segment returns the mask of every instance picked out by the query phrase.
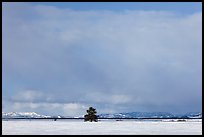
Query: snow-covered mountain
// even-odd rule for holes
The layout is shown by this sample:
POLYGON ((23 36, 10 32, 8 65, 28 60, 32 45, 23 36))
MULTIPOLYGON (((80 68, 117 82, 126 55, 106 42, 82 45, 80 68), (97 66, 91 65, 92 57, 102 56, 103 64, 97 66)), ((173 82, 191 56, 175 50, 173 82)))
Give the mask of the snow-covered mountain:
POLYGON ((102 118, 202 118, 202 113, 189 113, 182 115, 177 115, 165 112, 132 112, 128 113, 123 113, 107 114, 100 114, 99 117, 102 118))
POLYGON ((2 118, 48 118, 52 116, 42 115, 38 114, 34 112, 10 112, 8 113, 2 112, 2 118))
POLYGON ((202 113, 197 113, 199 112, 195 113, 197 112, 190 112, 192 113, 188 113, 185 115, 189 118, 202 118, 202 113))
MULTIPOLYGON (((98 114, 99 118, 202 118, 202 113, 194 112, 189 113, 182 115, 175 115, 170 113, 164 112, 131 112, 129 113, 123 113, 105 114, 98 114)), ((83 116, 77 117, 71 117, 59 115, 52 116, 42 115, 38 114, 34 112, 10 112, 8 113, 2 112, 2 118, 83 118, 83 116)))
POLYGON ((123 113, 107 114, 103 114, 99 115, 99 117, 104 118, 166 118, 175 117, 174 115, 169 113, 163 112, 132 112, 128 113, 123 113))

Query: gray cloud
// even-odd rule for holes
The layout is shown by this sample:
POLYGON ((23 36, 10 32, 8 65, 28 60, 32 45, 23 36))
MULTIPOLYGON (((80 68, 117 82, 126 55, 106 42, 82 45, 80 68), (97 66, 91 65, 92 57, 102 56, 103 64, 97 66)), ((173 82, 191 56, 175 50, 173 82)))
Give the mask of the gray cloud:
MULTIPOLYGON (((81 106, 95 105, 101 111, 113 112, 120 111, 172 111, 177 112, 200 111, 202 98, 201 70, 202 42, 202 13, 182 16, 176 13, 157 11, 76 11, 68 9, 60 9, 56 7, 39 5, 33 6, 26 4, 4 3, 3 10, 3 91, 4 97, 14 103, 23 101, 29 103, 57 103, 66 104, 73 103, 84 104, 81 106), (36 91, 37 95, 28 97, 32 92, 27 91, 36 91), (13 84, 12 90, 7 86, 13 84)), ((26 107, 17 109, 20 111, 25 111, 30 107, 26 107)))

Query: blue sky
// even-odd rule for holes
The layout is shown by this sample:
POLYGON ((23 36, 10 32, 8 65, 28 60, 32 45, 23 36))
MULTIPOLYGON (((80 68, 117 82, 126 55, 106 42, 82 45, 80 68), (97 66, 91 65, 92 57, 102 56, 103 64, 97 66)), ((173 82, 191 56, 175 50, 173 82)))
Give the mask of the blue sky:
POLYGON ((69 8, 75 10, 150 10, 167 11, 180 12, 186 14, 198 12, 202 11, 202 6, 201 2, 159 2, 66 2, 68 3, 60 2, 37 2, 32 4, 35 4, 33 5, 44 4, 42 5, 56 6, 60 8, 69 8))
POLYGON ((19 112, 34 111, 38 113, 53 115, 58 114, 63 115, 76 116, 83 115, 86 109, 90 106, 96 107, 99 113, 131 112, 135 111, 146 112, 162 112, 183 113, 201 111, 202 105, 202 15, 201 7, 203 3, 3 3, 3 37, 3 62, 2 67, 3 101, 3 112, 15 111, 19 112))

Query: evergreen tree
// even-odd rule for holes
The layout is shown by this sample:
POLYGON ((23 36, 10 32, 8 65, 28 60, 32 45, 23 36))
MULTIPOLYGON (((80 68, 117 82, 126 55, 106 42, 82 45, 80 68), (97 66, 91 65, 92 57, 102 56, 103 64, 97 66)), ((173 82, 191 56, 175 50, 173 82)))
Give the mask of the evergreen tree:
POLYGON ((88 108, 87 113, 84 117, 84 121, 87 121, 94 122, 92 121, 97 122, 98 121, 96 113, 97 113, 95 108, 91 107, 89 107, 89 110, 88 108))

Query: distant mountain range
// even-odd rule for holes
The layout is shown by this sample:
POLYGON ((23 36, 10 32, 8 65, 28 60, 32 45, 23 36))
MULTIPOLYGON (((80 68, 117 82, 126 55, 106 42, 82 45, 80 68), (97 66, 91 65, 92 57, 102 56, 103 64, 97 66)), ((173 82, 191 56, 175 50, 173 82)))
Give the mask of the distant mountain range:
POLYGON ((197 113, 195 112, 189 113, 182 115, 175 115, 170 113, 162 112, 131 112, 129 113, 123 113, 107 114, 100 114, 99 117, 102 118, 202 118, 202 113, 197 113))
POLYGON ((49 118, 52 116, 41 115, 34 112, 10 112, 8 113, 2 112, 2 118, 49 118))
MULTIPOLYGON (((193 112, 182 115, 175 115, 170 113, 162 112, 132 112, 128 113, 123 113, 105 114, 98 114, 99 118, 202 118, 202 113, 193 112)), ((34 112, 10 112, 8 113, 2 112, 2 118, 83 118, 83 116, 79 117, 75 117, 61 116, 60 115, 54 116, 41 115, 34 112)))

